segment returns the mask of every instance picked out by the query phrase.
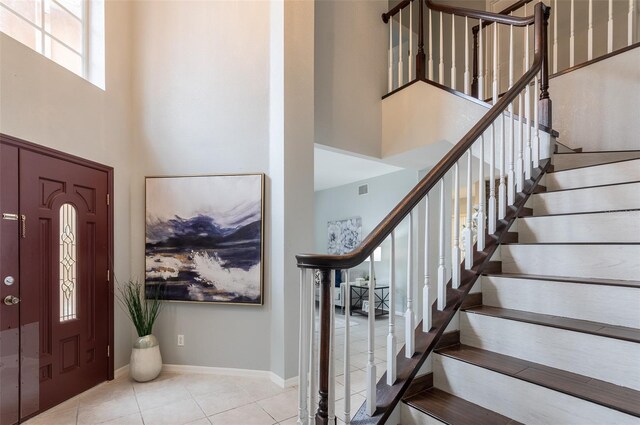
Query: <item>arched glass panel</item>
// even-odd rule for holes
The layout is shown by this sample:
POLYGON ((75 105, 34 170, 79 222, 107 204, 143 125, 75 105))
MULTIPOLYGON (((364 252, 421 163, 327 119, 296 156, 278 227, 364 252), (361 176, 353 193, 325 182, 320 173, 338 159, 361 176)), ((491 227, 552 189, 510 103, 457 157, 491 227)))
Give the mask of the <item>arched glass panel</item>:
POLYGON ((59 234, 60 253, 59 264, 59 273, 60 289, 59 293, 60 303, 60 322, 75 319, 77 316, 77 227, 77 211, 73 205, 66 203, 60 207, 59 234))

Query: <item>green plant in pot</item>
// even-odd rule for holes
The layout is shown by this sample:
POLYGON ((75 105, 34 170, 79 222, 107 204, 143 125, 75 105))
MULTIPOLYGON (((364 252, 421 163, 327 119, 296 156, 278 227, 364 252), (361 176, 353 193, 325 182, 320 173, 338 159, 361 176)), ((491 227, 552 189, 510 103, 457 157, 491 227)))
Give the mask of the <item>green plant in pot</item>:
POLYGON ((145 382, 153 380, 160 374, 162 367, 162 360, 158 340, 152 333, 153 326, 160 312, 161 304, 158 290, 149 300, 145 296, 145 285, 136 281, 128 281, 119 287, 119 293, 118 300, 125 311, 128 315, 137 331, 138 337, 133 346, 129 368, 131 378, 139 382, 145 382))

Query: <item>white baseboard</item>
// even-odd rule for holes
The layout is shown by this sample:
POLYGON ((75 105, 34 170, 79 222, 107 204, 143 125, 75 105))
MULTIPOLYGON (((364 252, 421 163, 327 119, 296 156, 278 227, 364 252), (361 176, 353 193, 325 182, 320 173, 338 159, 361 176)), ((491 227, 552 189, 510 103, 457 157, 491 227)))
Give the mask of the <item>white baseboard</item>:
POLYGON ((214 367, 170 364, 163 364, 163 370, 168 372, 179 373, 210 374, 215 374, 231 376, 238 376, 255 377, 268 378, 274 383, 282 388, 287 388, 295 386, 299 378, 293 377, 285 380, 276 374, 270 371, 233 368, 214 367))
POLYGON ((114 371, 114 379, 117 379, 129 373, 129 366, 128 364, 124 366, 119 368, 114 371))

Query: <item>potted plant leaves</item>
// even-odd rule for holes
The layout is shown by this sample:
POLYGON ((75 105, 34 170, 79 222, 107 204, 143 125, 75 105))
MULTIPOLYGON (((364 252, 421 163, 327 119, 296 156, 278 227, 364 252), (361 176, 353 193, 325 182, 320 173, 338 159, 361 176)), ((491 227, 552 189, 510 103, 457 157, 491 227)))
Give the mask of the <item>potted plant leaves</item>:
POLYGON ((152 333, 153 326, 159 314, 161 305, 158 291, 148 300, 145 296, 145 286, 137 281, 129 281, 120 286, 118 299, 123 308, 127 313, 137 331, 138 337, 134 343, 130 359, 129 369, 131 378, 139 382, 145 382, 153 380, 160 374, 162 367, 162 360, 158 340, 152 333))

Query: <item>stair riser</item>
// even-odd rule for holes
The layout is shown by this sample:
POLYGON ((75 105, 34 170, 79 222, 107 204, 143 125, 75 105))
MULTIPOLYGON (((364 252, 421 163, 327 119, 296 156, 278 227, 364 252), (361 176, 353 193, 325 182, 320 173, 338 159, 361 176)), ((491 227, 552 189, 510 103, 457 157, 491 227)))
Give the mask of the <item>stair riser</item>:
POLYGON ((640 209, 640 183, 598 187, 537 194, 531 196, 535 216, 554 214, 568 214, 589 212, 610 211, 640 209))
POLYGON ((555 155, 553 161, 555 171, 558 171, 572 168, 588 166, 629 159, 640 158, 640 152, 636 151, 632 151, 630 152, 601 152, 579 153, 555 155))
POLYGON ((592 245, 519 245, 515 244, 501 246, 502 270, 506 273, 517 273, 537 275, 566 276, 566 277, 635 280, 640 276, 640 245, 616 245, 612 244, 592 245))
MULTIPOLYGON (((527 323, 471 313, 463 313, 460 317, 461 343, 472 346, 579 374, 635 389, 640 391, 640 369, 637 362, 640 357, 640 344, 621 340, 527 323)), ((437 377, 436 369, 433 374, 437 377)))
POLYGON ((640 243, 640 211, 625 211, 606 213, 557 216, 529 217, 518 219, 519 243, 560 243, 565 242, 569 243, 582 242, 640 243))
POLYGON ((482 281, 483 304, 490 306, 592 321, 614 325, 640 328, 640 287, 636 288, 537 280, 491 276, 483 276, 482 281))
POLYGON ((446 425, 445 423, 438 420, 412 407, 402 403, 401 408, 401 425, 446 425))
POLYGON ((640 160, 633 160, 603 165, 551 173, 547 176, 546 183, 548 191, 564 189, 568 189, 636 181, 640 181, 640 160))
POLYGON ((638 424, 638 419, 620 412, 536 385, 444 356, 436 355, 434 359, 434 374, 436 387, 484 407, 523 423, 538 424, 592 424, 596 425, 609 424, 638 424))

